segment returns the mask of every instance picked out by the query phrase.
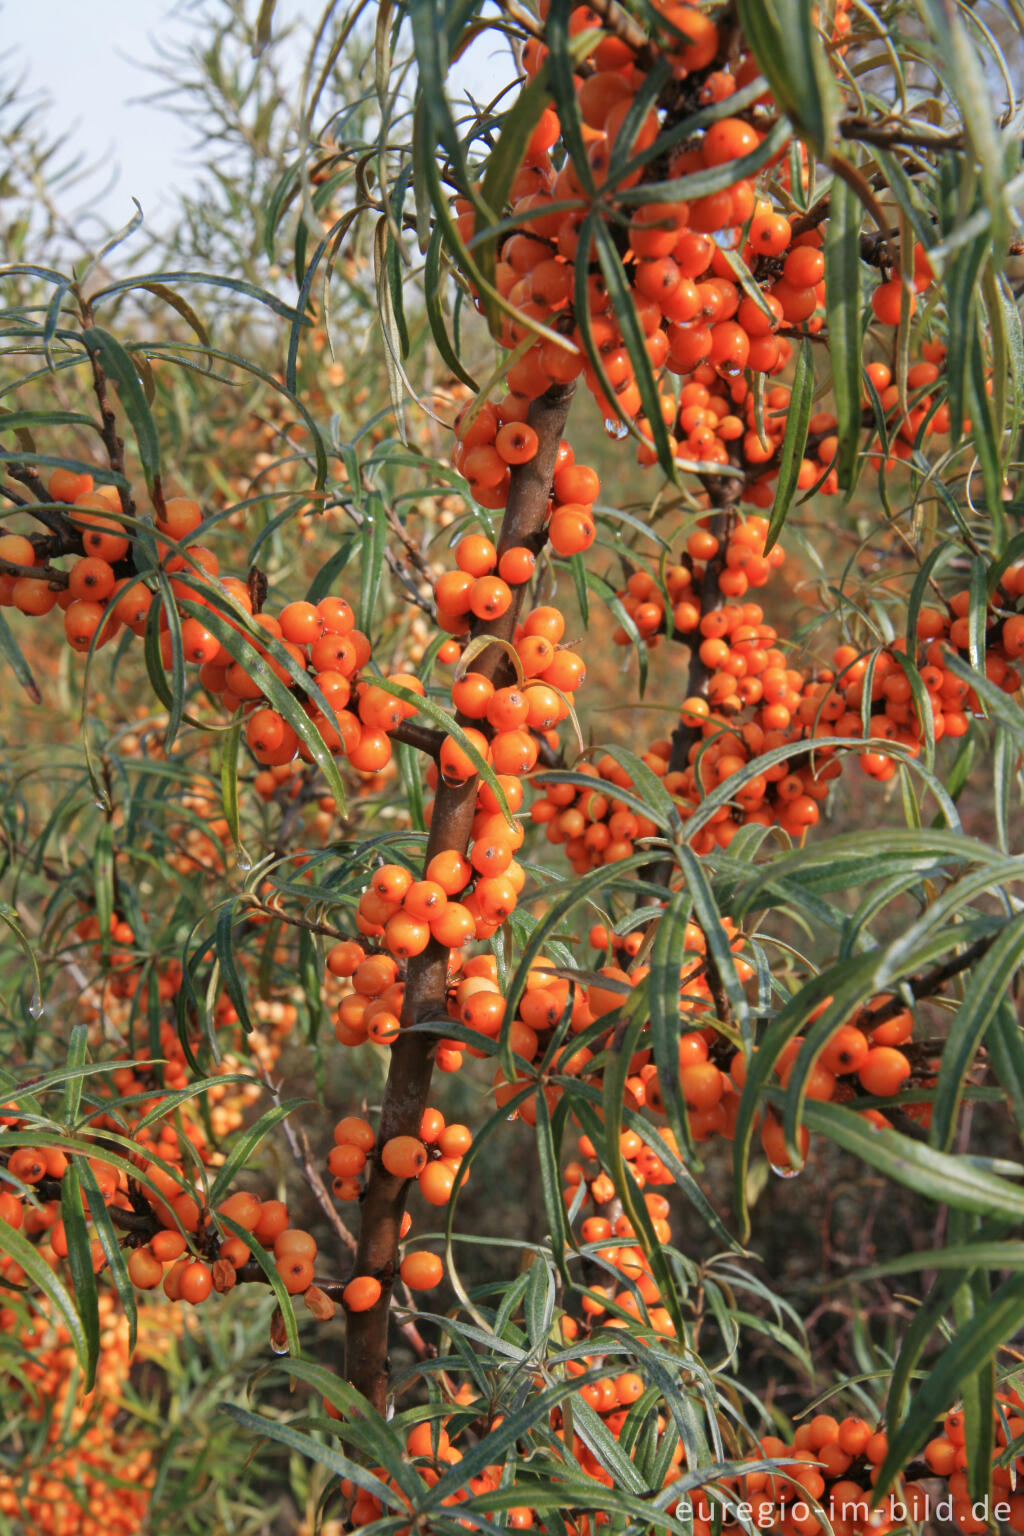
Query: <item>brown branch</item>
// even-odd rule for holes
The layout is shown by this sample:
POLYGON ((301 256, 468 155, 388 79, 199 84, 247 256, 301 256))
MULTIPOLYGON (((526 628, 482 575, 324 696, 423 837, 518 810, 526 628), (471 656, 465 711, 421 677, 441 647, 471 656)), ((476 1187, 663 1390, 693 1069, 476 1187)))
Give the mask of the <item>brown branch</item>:
MULTIPOLYGON (((279 920, 289 926, 296 926, 312 933, 338 941, 347 940, 351 936, 329 925, 288 912, 281 908, 267 902, 253 902, 247 909, 248 914, 256 914, 262 917, 279 920)), ((200 868, 210 868, 210 866, 199 865, 200 868)))
POLYGON ((538 41, 544 41, 543 25, 534 17, 520 7, 511 0, 499 0, 499 7, 509 19, 538 41))
POLYGON ((436 761, 439 756, 445 737, 441 731, 418 723, 413 720, 403 720, 390 734, 392 740, 402 742, 431 757, 436 761))
POLYGON ((113 1225, 129 1233, 143 1235, 147 1242, 161 1229, 161 1225, 152 1213, 126 1209, 122 1207, 108 1205, 106 1209, 113 1225))
MULTIPOLYGON (((381 1412, 385 1407, 388 1381, 387 1328, 390 1294, 394 1284, 400 1227, 409 1184, 387 1172, 376 1157, 371 1163, 362 1209, 355 1273, 373 1275, 382 1282, 382 1296, 374 1308, 347 1317, 345 1376, 381 1412)), ((409 962, 401 1032, 392 1050, 378 1133, 378 1146, 401 1134, 417 1136, 431 1081, 435 1043, 428 1033, 413 1032, 414 1024, 445 1017, 449 949, 433 940, 424 951, 409 962)), ((575 386, 554 387, 530 406, 529 421, 539 436, 535 459, 514 469, 498 545, 499 554, 514 546, 538 547, 545 540, 545 520, 556 456, 575 386)), ((469 847, 478 783, 473 779, 462 785, 439 784, 424 862, 451 848, 464 854, 469 847)), ((474 626, 475 633, 511 641, 527 587, 516 587, 511 607, 495 622, 474 626)), ((489 646, 474 659, 474 668, 494 683, 512 671, 503 646, 489 646)))
POLYGON ((816 228, 828 217, 830 209, 830 197, 826 194, 803 214, 791 221, 791 231, 793 239, 816 228))
POLYGON ((10 462, 7 466, 7 473, 14 479, 28 488, 36 502, 48 503, 51 499, 38 472, 34 467, 16 462, 10 462))
MULTIPOLYGON (((916 1002, 938 993, 948 981, 969 968, 985 955, 998 936, 998 932, 981 937, 973 942, 959 955, 918 976, 912 977, 906 984, 916 1002)), ((891 1020, 906 1010, 907 1004, 900 996, 895 995, 879 1009, 864 1008, 856 1021, 872 1029, 891 1020)))
POLYGON ((843 139, 865 143, 880 147, 900 147, 930 149, 963 149, 963 133, 955 130, 945 130, 925 124, 904 124, 892 121, 889 125, 872 122, 862 116, 852 115, 839 119, 838 127, 840 135, 843 139))
POLYGON ((67 514, 54 505, 36 469, 13 461, 6 466, 8 475, 28 488, 32 496, 31 500, 19 497, 7 487, 2 488, 3 494, 13 501, 23 510, 47 527, 54 536, 66 541, 75 539, 76 532, 67 514))
POLYGON ((40 566, 26 566, 0 558, 0 574, 46 581, 51 588, 58 589, 67 588, 70 578, 69 573, 47 564, 40 566))

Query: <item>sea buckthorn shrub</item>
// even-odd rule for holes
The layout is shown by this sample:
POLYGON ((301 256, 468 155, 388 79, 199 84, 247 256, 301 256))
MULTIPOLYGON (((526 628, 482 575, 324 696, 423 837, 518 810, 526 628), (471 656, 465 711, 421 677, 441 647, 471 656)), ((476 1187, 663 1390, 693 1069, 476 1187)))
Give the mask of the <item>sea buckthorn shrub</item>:
MULTIPOLYGON (((141 1425, 118 1437, 114 1389, 144 1318, 172 1316, 183 1338, 260 1310, 267 1334, 252 1405, 232 1386, 223 1414, 306 1469, 303 1498, 346 1530, 737 1531, 864 1536, 945 1519, 966 1533, 1024 1526, 1018 1486, 1024 1417, 1014 1340, 1024 1319, 1019 1250, 1021 1101, 1019 815, 1024 539, 1017 530, 1020 357, 1010 22, 986 29, 973 13, 876 15, 842 1, 511 7, 501 20, 417 0, 376 28, 378 117, 335 115, 280 172, 264 213, 264 244, 294 250, 298 297, 245 290, 283 325, 258 373, 269 399, 234 420, 223 396, 252 360, 212 346, 174 271, 137 281, 197 331, 205 369, 163 382, 183 358, 111 304, 125 285, 14 265, 15 353, 58 359, 63 395, 30 364, 16 380, 0 531, 0 640, 26 719, 80 693, 80 724, 6 746, 10 1054, 0 1106, 0 1267, 11 1389, 36 1438, 0 1492, 4 1516, 44 1531, 145 1530, 167 1461, 141 1425), (816 1214, 868 1185, 894 1210, 882 1255, 863 1249, 845 1277, 847 1314, 874 1285, 887 1320, 823 1359, 825 1307, 793 1307, 782 1263, 757 1268, 766 1208, 791 1211, 806 1272, 816 1214), (362 396, 353 367, 327 361, 332 288, 374 284, 388 404, 362 396), (515 82, 485 109, 456 101, 448 69, 473 38, 513 40, 515 82), (209 397, 207 463, 174 434, 209 397), (978 104, 989 75, 1007 100, 978 104), (371 231, 372 273, 353 256, 371 231)), ((313 55, 308 125, 339 87, 313 55)))

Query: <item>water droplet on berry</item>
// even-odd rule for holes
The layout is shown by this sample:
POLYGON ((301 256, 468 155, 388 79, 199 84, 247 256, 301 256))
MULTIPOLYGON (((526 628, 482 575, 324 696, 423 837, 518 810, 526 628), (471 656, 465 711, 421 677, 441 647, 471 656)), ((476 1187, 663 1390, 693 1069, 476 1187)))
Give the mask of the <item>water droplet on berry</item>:
POLYGON ((605 430, 608 435, 616 440, 621 440, 628 435, 628 427, 626 423, 618 418, 606 418, 604 424, 605 430))
POLYGON ((791 1165, 780 1165, 770 1164, 773 1173, 777 1176, 784 1179, 791 1179, 799 1176, 802 1171, 802 1169, 792 1167, 791 1165))

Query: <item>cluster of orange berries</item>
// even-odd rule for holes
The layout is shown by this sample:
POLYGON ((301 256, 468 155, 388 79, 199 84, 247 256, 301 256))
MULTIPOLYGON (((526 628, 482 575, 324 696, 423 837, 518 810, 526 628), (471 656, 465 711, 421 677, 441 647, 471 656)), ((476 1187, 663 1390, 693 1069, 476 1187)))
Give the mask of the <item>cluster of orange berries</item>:
MULTIPOLYGON (((697 1487, 687 1495, 686 1519, 698 1536, 709 1536, 716 1527, 733 1534, 750 1527, 781 1532, 783 1536, 816 1536, 826 1528, 818 1511, 822 1510, 836 1536, 880 1536, 926 1519, 939 1501, 921 1479, 940 1478, 947 1483, 954 1521, 965 1536, 978 1536, 989 1527, 974 1511, 967 1485, 963 1410, 953 1409, 945 1416, 942 1433, 928 1443, 913 1479, 902 1478, 893 1492, 879 1499, 873 1491, 889 1446, 886 1431, 861 1417, 818 1413, 798 1426, 790 1440, 768 1433, 751 1447, 751 1459, 779 1461, 779 1470, 753 1470, 714 1479, 713 1492, 697 1487)), ((606 1430, 618 1440, 634 1407, 652 1391, 640 1370, 608 1370, 602 1353, 569 1356, 565 1362, 566 1376, 583 1378, 577 1397, 600 1416, 606 1430)), ((1024 1428, 1020 1393, 997 1393, 996 1438, 992 1501, 1000 1521, 1016 1532, 1024 1529, 1024 1496, 1014 1492, 1014 1473, 1022 1470, 1020 1457, 1011 1467, 997 1464, 1001 1449, 1024 1428)), ((428 1487, 463 1459, 450 1415, 440 1422, 417 1423, 406 1435, 406 1454, 428 1487)), ((570 1414, 558 1406, 551 1411, 549 1431, 570 1444, 573 1461, 594 1483, 612 1488, 615 1479, 584 1439, 572 1430, 570 1414)), ((339 1489, 348 1507, 350 1524, 355 1530, 382 1517, 384 1507, 377 1495, 344 1478, 339 1489)), ((668 1488, 687 1472, 686 1454, 674 1423, 659 1411, 655 1428, 666 1451, 663 1486, 668 1488)), ((506 1485, 506 1468, 486 1466, 444 1501, 451 1508, 472 1496, 484 1511, 488 1494, 506 1485)), ((561 1509, 563 1523, 578 1536, 587 1536, 608 1521, 599 1508, 583 1515, 561 1509)), ((546 1529, 528 1502, 502 1510, 514 1530, 546 1529)), ((566 1342, 578 1336, 573 1318, 564 1315, 559 1322, 566 1342)), ((404 1500, 405 1496, 383 1467, 372 1474, 404 1500)), ((667 1513, 683 1515, 683 1496, 665 1505, 667 1513)), ((455 1406, 467 1406, 473 1398, 461 1391, 455 1406)), ((328 1415, 339 1416, 325 1398, 328 1415)))
MULTIPOLYGON (((224 1232, 214 1218, 227 1217, 249 1232, 259 1244, 271 1249, 278 1273, 289 1294, 306 1293, 312 1284, 317 1242, 308 1232, 290 1227, 286 1204, 242 1191, 230 1195, 211 1213, 183 1170, 182 1137, 192 1141, 201 1155, 209 1155, 198 1126, 191 1122, 175 1128, 164 1122, 158 1137, 137 1135, 139 1150, 132 1159, 138 1170, 138 1179, 99 1156, 86 1160, 115 1226, 129 1227, 134 1244, 126 1267, 134 1285, 147 1291, 162 1283, 167 1298, 198 1304, 214 1290, 227 1291, 236 1283, 236 1272, 252 1258, 251 1248, 228 1229, 224 1232)), ((59 1147, 34 1145, 28 1135, 6 1157, 6 1176, 22 1190, 0 1189, 0 1221, 36 1240, 37 1252, 54 1268, 68 1255, 68 1241, 58 1193, 49 1199, 51 1185, 59 1184, 72 1160, 59 1147)), ((8 1253, 0 1255, 0 1276, 21 1285, 25 1272, 8 1253)), ((94 1270, 99 1273, 108 1261, 99 1237, 92 1237, 91 1248, 94 1270)), ((17 1114, 8 1111, 3 1118, 9 1128, 18 1129, 17 1114)), ((152 1103, 158 1107, 163 1095, 157 1092, 152 1103)), ((121 1120, 109 1124, 123 1132, 121 1120)))
POLYGON ((157 1473, 149 1443, 123 1421, 123 1388, 130 1364, 128 1324, 111 1294, 99 1294, 100 1346, 95 1386, 87 1398, 79 1397, 75 1352, 66 1329, 41 1311, 29 1321, 15 1306, 0 1307, 0 1331, 18 1346, 18 1372, 2 1375, 6 1418, 38 1428, 47 1420, 43 1449, 37 1449, 30 1461, 0 1468, 0 1523, 5 1529, 36 1532, 44 1536, 131 1536, 143 1529, 157 1473))
MULTIPOLYGON (((253 1258, 249 1245, 229 1231, 219 1235, 208 1213, 192 1193, 182 1191, 179 1181, 152 1165, 146 1171, 149 1181, 163 1191, 164 1199, 150 1199, 150 1210, 161 1227, 147 1243, 132 1250, 128 1268, 134 1284, 145 1290, 161 1284, 168 1299, 200 1304, 214 1291, 230 1291, 237 1281, 237 1272, 253 1258)), ((288 1294, 305 1294, 313 1285, 313 1269, 318 1243, 310 1232, 291 1226, 287 1206, 281 1200, 262 1200, 254 1192, 238 1191, 224 1199, 213 1215, 228 1218, 249 1233, 263 1247, 271 1251, 277 1272, 288 1294)))
MULTIPOLYGON (((255 610, 248 583, 220 573, 216 552, 193 539, 204 521, 201 506, 187 497, 168 498, 156 520, 156 549, 175 601, 209 609, 242 635, 250 625, 265 633, 275 647, 254 642, 245 661, 237 661, 201 617, 182 611, 177 617, 184 663, 197 667, 201 688, 228 711, 245 710, 247 743, 258 763, 269 768, 312 757, 309 746, 267 698, 261 676, 270 673, 288 689, 298 688, 296 672, 320 692, 326 711, 303 690, 298 699, 330 751, 343 754, 359 773, 377 774, 391 761, 390 732, 416 708, 357 676, 370 660, 370 641, 356 626, 352 607, 340 596, 288 603, 277 616, 255 610), (241 623, 223 613, 224 606, 237 610, 241 623)), ((0 574, 0 604, 14 605, 26 614, 44 615, 56 605, 64 609, 66 638, 80 653, 111 641, 123 626, 138 636, 146 630, 155 593, 136 574, 116 574, 132 546, 122 527, 120 495, 110 487, 94 488, 92 475, 56 470, 47 484, 52 499, 70 505, 69 520, 83 542, 84 556, 73 561, 64 590, 48 574, 0 574)), ((21 534, 0 535, 0 562, 27 568, 37 565, 35 544, 21 534)), ((165 668, 172 667, 175 645, 167 610, 160 613, 160 655, 165 668)), ((389 680, 422 695, 423 685, 414 675, 397 674, 389 680)))
MULTIPOLYGON (((475 939, 489 937, 514 910, 526 876, 513 856, 513 847, 523 840, 517 824, 509 824, 499 812, 481 808, 481 822, 494 818, 498 826, 479 835, 472 850, 472 862, 450 849, 434 856, 426 867, 425 878, 417 881, 406 867, 392 864, 380 866, 358 904, 357 921, 362 933, 378 938, 390 956, 402 961, 422 952, 431 940, 456 950, 475 939)), ((378 1043, 388 1043, 379 1032, 391 1027, 385 1023, 372 1034, 378 1043)))
MULTIPOLYGON (((456 445, 452 463, 465 477, 476 501, 486 508, 501 508, 506 503, 513 465, 528 463, 537 454, 538 436, 526 420, 531 398, 515 392, 511 378, 512 390, 496 403, 477 401, 463 411, 456 423, 456 445)), ((511 604, 510 588, 529 580, 536 568, 536 554, 527 546, 512 546, 499 557, 487 540, 471 537, 456 546, 457 569, 474 578, 472 586, 449 572, 435 591, 442 626, 454 634, 468 626, 470 614, 482 620, 499 616, 511 604)), ((572 446, 563 439, 557 451, 547 525, 547 537, 556 554, 566 557, 585 551, 597 536, 592 507, 600 493, 600 479, 591 467, 576 463, 572 446)))
MULTIPOLYGON (((462 1167, 462 1160, 472 1144, 472 1132, 462 1123, 447 1123, 441 1111, 429 1106, 422 1114, 418 1137, 399 1136, 391 1138, 380 1148, 379 1161, 387 1172, 398 1178, 417 1181, 420 1192, 429 1205, 445 1205, 462 1167)), ((343 1201, 356 1201, 363 1190, 359 1179, 376 1147, 376 1134, 367 1120, 356 1116, 346 1116, 335 1125, 333 1146, 327 1160, 336 1197, 343 1201)), ((412 1289, 425 1288, 422 1279, 417 1285, 412 1277, 437 1274, 428 1284, 439 1284, 442 1270, 421 1255, 403 1277, 412 1289)), ((407 1212, 400 1235, 404 1238, 412 1226, 407 1212)))
MULTIPOLYGON (((616 787, 627 791, 634 787, 631 775, 607 754, 595 764, 576 764, 573 771, 595 779, 594 789, 558 782, 537 783, 545 793, 531 805, 531 819, 546 826, 548 841, 564 845, 569 862, 578 873, 632 856, 638 840, 657 835, 655 823, 613 793, 616 787)), ((641 759, 663 781, 684 821, 695 813, 704 795, 744 770, 749 760, 790 740, 801 740, 803 728, 767 731, 756 719, 735 727, 712 713, 706 701, 695 696, 684 705, 684 716, 698 737, 688 750, 689 764, 683 771, 670 771, 671 742, 655 740, 641 759)), ((813 763, 775 765, 745 779, 729 802, 715 810, 689 841, 695 852, 704 855, 716 847, 727 847, 743 824, 778 825, 795 839, 819 820, 819 804, 828 794, 829 782, 841 772, 841 764, 818 750, 813 763)))
MULTIPOLYGON (((670 351, 667 367, 686 374, 680 386, 677 412, 667 396, 664 405, 665 422, 675 430, 675 457, 704 463, 737 465, 745 471, 741 500, 758 507, 771 506, 791 403, 791 388, 779 381, 766 388, 761 401, 745 375, 729 381, 713 363, 703 360, 690 370, 674 367, 670 351)), ((928 391, 939 379, 946 348, 940 342, 923 340, 920 360, 907 369, 909 405, 905 415, 900 410, 901 393, 888 365, 879 361, 866 365, 863 407, 873 414, 872 390, 878 397, 893 439, 887 452, 894 461, 910 459, 918 434, 948 433, 950 425, 948 405, 936 402, 928 391)), ((779 363, 770 370, 774 374, 789 361, 791 344, 771 334, 776 324, 802 321, 796 310, 806 308, 803 293, 791 293, 791 276, 809 277, 817 272, 816 303, 824 302, 822 235, 816 228, 792 239, 781 278, 757 300, 739 297, 733 328, 751 333, 758 345, 779 348, 779 363)), ((814 412, 808 422, 808 450, 797 468, 797 491, 836 494, 840 486, 833 466, 838 449, 837 418, 829 411, 814 412)), ((898 277, 879 285, 872 299, 875 317, 885 324, 897 324, 902 283, 898 277), (895 293, 896 313, 891 308, 895 293)), ((932 278, 922 247, 914 246, 916 291, 928 285, 932 278)), ((876 469, 882 465, 876 437, 869 444, 869 460, 876 469)), ((733 294, 729 307, 735 306, 739 292, 726 278, 716 280, 733 294)), ((821 318, 813 315, 803 322, 812 334, 822 326, 821 318)), ((688 334, 686 345, 695 348, 702 328, 688 334)), ((756 361, 745 366, 757 373, 756 361)))
MULTIPOLYGON (((529 772, 539 757, 531 732, 546 737, 570 712, 566 697, 579 689, 585 677, 585 664, 572 648, 559 646, 565 634, 565 618, 556 607, 538 606, 527 613, 512 642, 522 681, 504 689, 496 689, 483 674, 469 669, 452 686, 452 703, 464 720, 481 722, 494 733, 489 737, 475 725, 467 728, 475 747, 498 774, 520 775, 529 772)), ((453 738, 443 748, 439 766, 447 782, 465 782, 477 769, 453 738)))
MULTIPOLYGON (((623 226, 621 260, 648 361, 656 376, 666 371, 683 377, 682 402, 666 392, 658 401, 675 459, 691 463, 769 465, 778 447, 790 391, 780 386, 769 392, 767 421, 756 431, 754 393, 744 375, 777 375, 793 353, 783 331, 821 331, 825 296, 823 238, 819 226, 802 228, 756 190, 758 173, 773 166, 783 186, 790 180, 781 147, 768 157, 761 148, 777 113, 767 93, 735 115, 704 122, 683 149, 671 148, 658 177, 672 179, 710 172, 725 184, 688 201, 643 201, 634 196, 656 152, 656 141, 686 113, 723 104, 758 77, 758 64, 698 8, 673 1, 659 5, 658 51, 670 60, 679 86, 642 114, 635 110, 636 95, 646 75, 635 50, 583 4, 570 16, 570 33, 594 33, 598 39, 574 79, 579 123, 593 184, 618 206, 623 226)), ((580 243, 594 198, 569 157, 557 172, 550 153, 563 134, 558 112, 549 105, 532 133, 503 211, 514 227, 499 246, 494 283, 512 311, 504 315, 500 341, 508 348, 526 346, 508 373, 513 394, 529 399, 582 375, 613 433, 631 421, 641 438, 640 462, 653 461, 652 429, 641 407, 641 389, 593 247, 581 252, 580 243)), ((515 453, 514 415, 499 409, 493 426, 458 461, 485 505, 500 506, 509 461, 496 439, 504 433, 515 453)), ((900 274, 882 280, 871 300, 877 322, 891 327, 933 278, 926 253, 917 245, 905 297, 900 274)), ((830 441, 800 468, 801 484, 834 492, 835 418, 820 417, 814 431, 830 441)), ((477 232, 473 203, 458 197, 455 207, 460 235, 470 245, 477 232)), ((770 503, 773 468, 749 480, 745 494, 758 505, 770 503)), ((545 43, 531 38, 523 52, 524 70, 534 76, 548 55, 545 43)), ((849 27, 847 6, 836 7, 833 42, 840 47, 849 27)))
MULTIPOLYGON (((833 654, 834 676, 806 691, 806 708, 835 735, 861 735, 865 690, 869 695, 871 736, 899 743, 916 753, 929 727, 935 740, 966 735, 971 718, 982 710, 975 688, 948 666, 951 655, 969 656, 972 643, 970 593, 966 590, 952 594, 945 608, 925 607, 919 612, 916 629, 917 653, 910 656, 904 639, 866 654, 846 644, 833 654), (921 685, 915 694, 911 667, 903 663, 912 661, 921 685)), ((1009 695, 1021 688, 1020 666, 1024 657, 1024 614, 1017 605, 1024 594, 1024 563, 1005 569, 982 617, 980 638, 984 673, 989 682, 1009 695)), ((895 761, 882 751, 862 756, 861 767, 876 779, 890 778, 895 771, 895 761)))

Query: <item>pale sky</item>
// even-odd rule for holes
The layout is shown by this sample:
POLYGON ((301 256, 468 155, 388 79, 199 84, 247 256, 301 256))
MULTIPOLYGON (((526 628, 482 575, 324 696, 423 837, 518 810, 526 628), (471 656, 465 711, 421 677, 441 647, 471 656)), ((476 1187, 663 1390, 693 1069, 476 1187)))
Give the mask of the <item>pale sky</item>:
MULTIPOLYGON (((169 220, 177 190, 193 186, 190 151, 193 131, 180 117, 142 99, 160 89, 161 81, 144 67, 157 59, 157 40, 180 44, 195 35, 211 35, 197 20, 203 6, 195 0, 0 0, 0 78, 5 84, 24 75, 29 93, 46 92, 53 101, 46 121, 51 134, 75 130, 65 153, 80 152, 91 163, 102 162, 103 172, 93 179, 94 201, 114 227, 133 216, 132 195, 142 204, 147 225, 158 229, 169 220)), ((488 98, 513 74, 506 51, 498 58, 495 40, 489 40, 460 66, 459 82, 488 98)), ((278 0, 277 13, 281 19, 320 16, 321 0, 278 0)), ((255 19, 260 0, 246 0, 246 12, 255 19)), ((216 15, 217 0, 210 0, 204 9, 216 15)))

